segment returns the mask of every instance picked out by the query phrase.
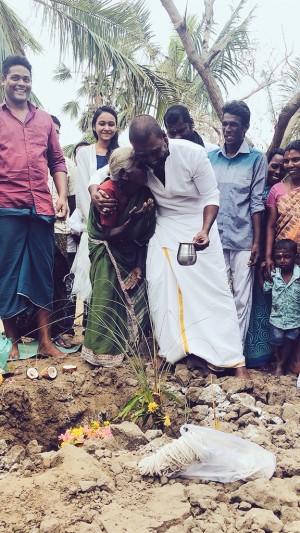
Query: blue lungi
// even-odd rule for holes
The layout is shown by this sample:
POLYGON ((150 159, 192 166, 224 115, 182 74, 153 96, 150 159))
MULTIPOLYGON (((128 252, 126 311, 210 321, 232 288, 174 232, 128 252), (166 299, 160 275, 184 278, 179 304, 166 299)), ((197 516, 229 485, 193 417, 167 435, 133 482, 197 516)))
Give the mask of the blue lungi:
POLYGON ((52 311, 53 289, 54 236, 54 216, 37 215, 34 207, 26 209, 12 209, 0 208, 0 319, 10 318, 25 310, 31 311, 35 306, 52 311))

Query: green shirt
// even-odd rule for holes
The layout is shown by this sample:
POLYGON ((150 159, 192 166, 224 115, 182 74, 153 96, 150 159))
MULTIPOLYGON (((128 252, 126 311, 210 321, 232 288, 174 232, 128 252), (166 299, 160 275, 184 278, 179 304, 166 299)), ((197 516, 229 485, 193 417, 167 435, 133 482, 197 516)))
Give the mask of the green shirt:
POLYGON ((287 283, 283 280, 280 268, 276 268, 275 272, 272 273, 272 282, 265 281, 263 288, 265 293, 266 292, 272 291, 272 305, 270 319, 270 323, 276 327, 284 330, 297 328, 300 327, 300 268, 298 265, 294 265, 293 275, 290 281, 287 283))

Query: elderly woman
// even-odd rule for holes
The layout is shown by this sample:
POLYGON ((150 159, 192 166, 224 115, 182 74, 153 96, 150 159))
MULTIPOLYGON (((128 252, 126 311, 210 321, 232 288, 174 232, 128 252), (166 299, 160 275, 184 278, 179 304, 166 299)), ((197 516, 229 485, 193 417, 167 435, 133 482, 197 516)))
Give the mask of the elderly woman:
MULTIPOLYGON (((82 354, 84 359, 91 364, 107 367, 115 366, 121 363, 130 345, 136 345, 149 320, 144 275, 145 251, 147 242, 154 232, 155 226, 154 204, 149 189, 145 186, 147 173, 145 167, 139 161, 135 160, 132 148, 125 147, 114 150, 109 161, 108 179, 99 187, 118 202, 116 210, 108 216, 99 213, 95 207, 91 207, 88 224, 89 244, 91 265, 90 276, 92 287, 92 296, 88 316, 87 326, 82 354)), ((106 168, 98 172, 106 172, 106 168)))

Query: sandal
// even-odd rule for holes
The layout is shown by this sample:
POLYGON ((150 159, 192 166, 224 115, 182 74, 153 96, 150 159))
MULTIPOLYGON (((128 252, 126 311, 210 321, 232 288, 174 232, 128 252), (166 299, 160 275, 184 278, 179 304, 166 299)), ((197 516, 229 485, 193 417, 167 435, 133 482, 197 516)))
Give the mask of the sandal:
POLYGON ((73 347, 73 345, 66 339, 62 336, 61 335, 57 337, 53 340, 54 345, 59 348, 64 348, 68 349, 73 347))

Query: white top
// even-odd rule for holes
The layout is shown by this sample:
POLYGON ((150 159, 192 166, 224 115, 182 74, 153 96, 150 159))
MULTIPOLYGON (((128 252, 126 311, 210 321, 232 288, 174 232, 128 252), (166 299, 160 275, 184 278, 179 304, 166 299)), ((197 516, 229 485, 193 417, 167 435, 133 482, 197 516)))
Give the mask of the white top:
POLYGON ((76 157, 77 163, 77 172, 78 178, 76 184, 76 206, 82 221, 82 231, 86 231, 86 226, 88 218, 91 199, 88 189, 90 177, 94 174, 97 168, 96 143, 92 145, 82 147, 78 152, 76 157))
POLYGON ((150 168, 148 172, 148 180, 147 184, 151 190, 158 205, 158 214, 162 216, 167 216, 175 214, 194 215, 202 211, 206 205, 219 205, 219 192, 214 172, 205 150, 203 147, 192 142, 180 139, 169 139, 169 146, 170 154, 165 163, 165 187, 161 182, 154 174, 150 168))
POLYGON ((100 185, 108 176, 109 169, 109 165, 107 165, 105 166, 93 173, 90 179, 89 184, 88 186, 93 185, 100 185))

